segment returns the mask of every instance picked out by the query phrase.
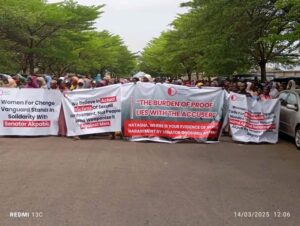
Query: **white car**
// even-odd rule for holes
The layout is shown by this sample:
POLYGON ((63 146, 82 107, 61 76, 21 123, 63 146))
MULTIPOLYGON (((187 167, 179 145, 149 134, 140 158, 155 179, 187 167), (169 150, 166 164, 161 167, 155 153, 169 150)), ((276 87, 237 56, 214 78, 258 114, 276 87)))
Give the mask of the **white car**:
POLYGON ((280 132, 281 132, 290 136, 294 138, 296 147, 300 150, 300 108, 299 110, 300 102, 300 89, 295 89, 297 90, 287 90, 280 93, 279 98, 281 102, 280 126, 280 132))

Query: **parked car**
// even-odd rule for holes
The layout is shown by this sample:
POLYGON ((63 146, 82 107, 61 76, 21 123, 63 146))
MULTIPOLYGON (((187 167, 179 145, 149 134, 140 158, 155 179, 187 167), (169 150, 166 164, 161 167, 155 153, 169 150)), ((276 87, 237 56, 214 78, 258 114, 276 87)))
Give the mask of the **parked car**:
POLYGON ((287 90, 280 93, 279 97, 281 104, 280 125, 280 132, 281 132, 290 136, 294 138, 296 147, 300 150, 300 113, 299 109, 300 105, 300 89, 295 89, 297 90, 287 90))

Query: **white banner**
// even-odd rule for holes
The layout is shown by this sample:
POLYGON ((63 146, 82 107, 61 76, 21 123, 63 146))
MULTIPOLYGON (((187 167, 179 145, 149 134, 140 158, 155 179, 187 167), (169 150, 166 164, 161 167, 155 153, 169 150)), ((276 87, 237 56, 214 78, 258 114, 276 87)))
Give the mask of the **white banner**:
POLYGON ((265 142, 274 144, 278 142, 279 126, 280 107, 280 103, 278 99, 263 101, 259 101, 248 98, 244 95, 240 95, 235 93, 231 93, 229 99, 229 121, 233 140, 241 142, 251 142, 258 143, 265 142))
POLYGON ((49 90, 45 89, 12 89, 0 88, 0 135, 34 136, 58 135, 58 120, 61 107, 61 95, 60 91, 49 90))
POLYGON ((201 89, 167 84, 137 83, 136 85, 127 87, 123 95, 123 106, 122 110, 124 131, 124 136, 128 138, 132 141, 155 141, 160 142, 173 143, 185 140, 192 140, 209 143, 218 142, 226 112, 227 100, 226 92, 220 88, 205 88, 201 89))
POLYGON ((121 85, 113 85, 95 89, 80 90, 76 90, 71 92, 66 92, 64 96, 63 105, 64 111, 67 127, 67 136, 75 136, 89 134, 93 134, 110 132, 121 131, 121 85))

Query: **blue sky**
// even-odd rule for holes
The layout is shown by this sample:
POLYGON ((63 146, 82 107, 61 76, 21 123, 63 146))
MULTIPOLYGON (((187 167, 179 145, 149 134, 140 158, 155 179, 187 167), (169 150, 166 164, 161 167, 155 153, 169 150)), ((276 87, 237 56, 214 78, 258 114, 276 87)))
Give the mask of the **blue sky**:
MULTIPOLYGON (((130 50, 136 52, 141 51, 152 38, 159 36, 160 32, 167 29, 169 25, 178 13, 182 13, 186 10, 179 7, 180 3, 188 0, 77 0, 78 4, 89 5, 96 5, 105 4, 104 13, 101 18, 97 21, 96 26, 98 30, 108 30, 113 33, 121 36, 130 50)), ((48 2, 59 2, 59 0, 48 0, 48 2)))

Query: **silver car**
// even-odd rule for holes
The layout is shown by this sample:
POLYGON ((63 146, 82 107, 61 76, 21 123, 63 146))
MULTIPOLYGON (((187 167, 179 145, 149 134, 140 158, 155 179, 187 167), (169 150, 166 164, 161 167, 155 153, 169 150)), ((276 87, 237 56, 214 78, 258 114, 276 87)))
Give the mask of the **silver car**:
POLYGON ((280 93, 279 98, 281 102, 280 126, 280 132, 281 132, 290 136, 294 138, 296 146, 300 151, 300 113, 299 109, 300 103, 300 89, 295 89, 297 90, 287 90, 280 93))

